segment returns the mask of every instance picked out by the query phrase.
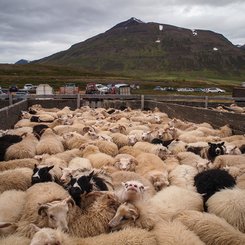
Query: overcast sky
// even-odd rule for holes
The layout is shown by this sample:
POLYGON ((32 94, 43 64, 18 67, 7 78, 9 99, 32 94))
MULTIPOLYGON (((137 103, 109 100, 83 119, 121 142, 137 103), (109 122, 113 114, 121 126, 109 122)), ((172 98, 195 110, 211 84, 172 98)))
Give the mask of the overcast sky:
POLYGON ((125 0, 121 1, 115 0, 29 0, 0 0, 0 63, 14 63, 20 59, 35 60, 69 48, 73 44, 83 41, 93 36, 106 31, 113 26, 132 17, 135 17, 145 22, 154 22, 179 26, 194 29, 208 29, 222 34, 234 44, 245 44, 245 0, 139 0, 125 0))

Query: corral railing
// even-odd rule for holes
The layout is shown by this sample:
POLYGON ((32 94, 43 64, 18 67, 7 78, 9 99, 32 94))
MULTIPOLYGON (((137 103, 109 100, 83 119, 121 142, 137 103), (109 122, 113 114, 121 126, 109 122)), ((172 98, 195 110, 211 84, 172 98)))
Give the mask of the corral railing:
POLYGON ((8 95, 1 95, 0 98, 1 101, 6 101, 4 102, 7 106, 7 102, 10 105, 22 99, 33 100, 40 100, 49 99, 53 100, 68 99, 72 99, 77 101, 77 109, 82 105, 86 104, 91 105, 97 107, 96 103, 100 103, 99 104, 105 100, 120 100, 124 101, 131 100, 141 100, 141 108, 144 108, 144 101, 150 101, 167 102, 200 107, 208 108, 209 106, 212 107, 219 104, 230 104, 236 102, 245 102, 245 97, 238 97, 212 96, 207 96, 173 95, 112 95, 108 94, 104 95, 94 94, 83 94, 71 95, 65 94, 43 95, 35 95, 37 94, 24 95, 22 97, 10 94, 8 95))
POLYGON ((46 108, 51 108, 56 107, 61 109, 66 106, 68 106, 73 110, 82 106, 89 106, 93 108, 101 107, 106 108, 112 108, 123 109, 130 106, 133 109, 153 109, 157 107, 162 111, 166 113, 171 117, 175 117, 182 120, 186 120, 197 123, 202 122, 207 122, 211 124, 215 127, 219 127, 229 123, 236 134, 245 134, 245 115, 226 112, 215 111, 206 109, 212 106, 216 106, 219 104, 229 104, 235 101, 245 101, 245 98, 220 97, 220 96, 211 97, 205 96, 168 96, 154 95, 156 96, 148 95, 80 95, 28 95, 26 99, 17 103, 14 95, 11 100, 14 104, 6 107, 0 110, 0 129, 12 128, 17 121, 22 109, 26 111, 28 107, 36 104, 40 104, 46 108))

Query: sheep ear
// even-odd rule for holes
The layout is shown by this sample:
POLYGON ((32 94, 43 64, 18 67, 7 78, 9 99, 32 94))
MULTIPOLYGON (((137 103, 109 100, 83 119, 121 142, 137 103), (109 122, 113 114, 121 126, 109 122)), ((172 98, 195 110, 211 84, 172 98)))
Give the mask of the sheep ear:
POLYGON ((134 221, 136 221, 136 219, 137 219, 139 215, 137 211, 138 210, 133 209, 129 209, 130 214, 131 214, 134 221))
POLYGON ((49 171, 54 168, 54 165, 51 166, 47 168, 48 170, 49 171))
POLYGON ((46 204, 42 205, 41 205, 38 210, 38 214, 43 217, 45 217, 47 214, 47 210, 49 206, 46 204))
POLYGON ((210 142, 207 143, 209 144, 207 145, 212 146, 212 143, 210 142))
POLYGON ((222 146, 226 143, 224 142, 222 142, 221 141, 220 146, 222 146))
POLYGON ((14 224, 16 223, 8 222, 0 222, 0 228, 5 228, 13 225, 14 224))
POLYGON ((67 198, 63 200, 69 205, 67 206, 74 207, 75 205, 75 204, 74 200, 70 197, 67 198))
POLYGON ((63 167, 59 167, 61 171, 62 170, 65 169, 63 167))
POLYGON ((33 223, 31 223, 29 224, 30 228, 31 228, 36 232, 40 231, 42 229, 33 223))
POLYGON ((34 169, 38 168, 37 167, 37 164, 34 164, 34 169))
POLYGON ((93 171, 89 174, 88 179, 91 180, 92 176, 93 178, 94 172, 95 171, 93 171))
POLYGON ((125 182, 121 182, 122 186, 125 187, 125 182))

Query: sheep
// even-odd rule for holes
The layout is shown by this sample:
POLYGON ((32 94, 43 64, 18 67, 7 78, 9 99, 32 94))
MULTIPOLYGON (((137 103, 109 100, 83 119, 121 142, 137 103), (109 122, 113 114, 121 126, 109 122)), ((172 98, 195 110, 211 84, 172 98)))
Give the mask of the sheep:
POLYGON ((39 163, 38 162, 36 159, 30 158, 25 158, 23 159, 19 159, 7 161, 2 161, 0 164, 0 172, 3 171, 18 168, 24 167, 25 168, 27 167, 33 169, 34 165, 39 163))
POLYGON ((196 233, 205 244, 210 245, 225 245, 223 244, 238 245, 245 244, 245 235, 238 230, 233 227, 224 220, 220 218, 213 214, 203 213, 191 210, 187 210, 189 211, 184 211, 175 216, 175 220, 181 221, 188 229, 196 233))
POLYGON ((118 190, 117 190, 116 194, 118 197, 120 202, 130 201, 131 202, 139 201, 143 201, 145 197, 144 196, 145 191, 150 187, 148 187, 143 185, 141 182, 133 180, 129 180, 131 181, 122 182, 122 188, 118 190))
POLYGON ((124 146, 119 149, 119 154, 128 154, 134 156, 132 157, 137 157, 138 155, 142 153, 143 152, 139 149, 137 149, 131 146, 124 146))
POLYGON ((39 139, 40 139, 43 133, 48 127, 47 125, 43 124, 37 124, 39 125, 35 125, 33 128, 33 134, 39 139))
POLYGON ((132 156, 128 154, 119 154, 115 156, 113 166, 115 166, 117 169, 127 171, 135 171, 136 166, 138 165, 138 161, 132 156))
POLYGON ((80 134, 75 131, 76 132, 68 132, 64 134, 63 135, 64 140, 65 140, 64 144, 66 148, 67 149, 72 150, 70 149, 78 148, 83 144, 88 142, 88 138, 87 138, 80 134))
POLYGON ((114 161, 114 160, 110 155, 100 152, 98 147, 93 145, 86 145, 82 152, 84 158, 86 158, 90 160, 93 167, 96 168, 100 168, 106 165, 112 165, 114 161))
POLYGON ((144 194, 145 197, 149 196, 149 197, 153 196, 156 192, 151 182, 142 176, 134 172, 126 171, 118 171, 116 172, 111 174, 112 179, 112 183, 116 192, 118 190, 122 188, 122 182, 125 182, 133 180, 134 181, 138 181, 143 184, 143 185, 148 187, 144 194))
POLYGON ((211 169, 197 174, 194 178, 194 185, 195 185, 198 192, 199 193, 203 195, 203 200, 204 210, 207 211, 206 201, 216 192, 220 191, 222 189, 231 187, 235 186, 236 182, 234 178, 227 172, 225 170, 217 169, 211 169))
MULTIPOLYGON (((204 245, 196 235, 192 232, 187 230, 186 227, 176 220, 172 222, 163 220, 158 217, 157 213, 152 213, 148 208, 148 211, 141 207, 133 205, 130 203, 123 203, 118 208, 115 216, 110 220, 109 225, 113 230, 126 229, 129 227, 136 227, 144 229, 155 235, 158 244, 184 244, 188 245, 192 244, 195 245, 199 244, 200 245, 204 245)), ((152 207, 146 207, 151 208, 152 207)))
MULTIPOLYGON (((110 134, 111 137, 113 142, 117 145, 118 149, 120 149, 122 147, 130 144, 128 136, 120 133, 114 133, 110 134)), ((137 141, 133 142, 136 143, 136 142, 137 141)))
POLYGON ((186 152, 186 145, 188 145, 184 142, 179 140, 175 140, 173 141, 168 145, 168 149, 171 153, 175 155, 180 152, 186 152))
POLYGON ((31 185, 31 181, 32 171, 30 168, 17 168, 12 170, 12 169, 4 171, 0 173, 0 193, 5 192, 3 191, 14 189, 18 190, 22 190, 24 191, 28 189, 31 185))
POLYGON ((10 146, 10 147, 7 148, 4 159, 5 159, 5 161, 17 159, 29 158, 33 158, 36 154, 36 146, 38 142, 38 141, 34 135, 32 134, 27 134, 27 136, 20 142, 10 146))
POLYGON ((3 161, 4 159, 5 154, 8 147, 12 145, 21 141, 22 141, 22 137, 18 135, 5 135, 1 137, 0 138, 0 161, 3 161))
POLYGON ((237 180, 237 187, 242 188, 240 189, 245 189, 245 173, 244 173, 238 177, 237 178, 236 182, 237 180))
POLYGON ((170 185, 174 185, 191 190, 195 190, 194 183, 194 175, 195 177, 198 172, 197 169, 191 166, 182 164, 184 165, 179 165, 175 167, 172 171, 169 172, 169 179, 170 185))
POLYGON ((0 238, 0 244, 3 245, 30 245, 30 241, 32 241, 28 238, 23 236, 19 236, 18 234, 13 234, 11 235, 6 237, 0 238))
POLYGON ((138 142, 132 147, 138 149, 144 151, 142 152, 150 153, 158 155, 162 160, 166 159, 167 154, 171 153, 170 152, 167 148, 161 145, 154 145, 150 143, 146 142, 138 142))
POLYGON ((118 153, 118 148, 116 144, 115 143, 103 140, 97 140, 94 142, 94 146, 95 145, 99 148, 100 152, 107 154, 113 157, 115 157, 118 153))
POLYGON ((214 162, 210 166, 213 168, 221 168, 227 166, 234 166, 243 165, 245 161, 245 155, 243 154, 241 155, 221 155, 215 158, 214 162))
POLYGON ((225 154, 232 155, 238 155, 242 154, 241 150, 236 146, 232 144, 225 144, 226 151, 225 154))
POLYGON ((62 152, 64 152, 64 147, 61 141, 61 138, 56 135, 52 130, 53 129, 46 129, 44 133, 42 134, 41 138, 36 147, 36 150, 37 154, 41 155, 42 154, 54 154, 62 152))
POLYGON ((216 157, 220 155, 224 155, 226 151, 225 142, 218 143, 214 143, 208 142, 209 147, 208 147, 206 152, 204 153, 204 157, 212 161, 214 161, 216 157))
POLYGON ((206 159, 201 158, 200 156, 195 154, 196 153, 188 152, 181 152, 177 154, 177 159, 178 159, 180 164, 184 164, 189 165, 193 167, 197 168, 198 172, 201 172, 208 169, 210 164, 210 161, 206 159))
MULTIPOLYGON (((11 190, 3 192, 0 196, 0 211, 1 209, 0 218, 0 225, 2 221, 3 222, 8 222, 13 223, 11 222, 16 222, 20 219, 22 210, 24 206, 25 200, 26 192, 17 190, 11 190)), ((5 228, 0 228, 0 236, 5 235, 5 236, 15 232, 16 227, 13 225, 11 225, 5 228)))
POLYGON ((244 233, 245 231, 245 212, 244 208, 245 198, 245 190, 244 190, 237 188, 231 188, 233 189, 228 189, 220 190, 222 191, 215 193, 212 197, 211 196, 207 202, 207 208, 209 213, 212 213, 220 217, 225 219, 228 223, 240 230, 240 231, 244 233))
POLYGON ((101 245, 115 244, 120 245, 130 244, 131 245, 158 245, 154 234, 142 229, 137 228, 133 228, 125 229, 121 231, 115 232, 108 234, 103 234, 91 237, 83 238, 73 237, 69 236, 61 231, 48 228, 43 228, 41 229, 37 227, 36 229, 36 233, 33 237, 31 241, 30 245, 35 245, 58 244, 67 245, 71 244, 96 245, 100 244, 101 245))
POLYGON ((51 227, 56 228, 58 227, 64 230, 67 230, 66 215, 60 215, 60 213, 56 211, 54 207, 61 207, 57 210, 61 209, 65 212, 69 211, 67 208, 63 208, 64 206, 68 207, 72 206, 74 202, 70 201, 69 193, 61 186, 53 182, 47 182, 45 183, 39 183, 32 186, 26 191, 26 201, 24 207, 22 211, 22 215, 17 225, 17 233, 26 237, 30 237, 34 234, 33 230, 29 228, 29 224, 33 223, 41 227, 51 227), (53 218, 52 215, 58 215, 58 217, 53 218), (52 212, 54 213, 49 216, 47 215, 52 212))

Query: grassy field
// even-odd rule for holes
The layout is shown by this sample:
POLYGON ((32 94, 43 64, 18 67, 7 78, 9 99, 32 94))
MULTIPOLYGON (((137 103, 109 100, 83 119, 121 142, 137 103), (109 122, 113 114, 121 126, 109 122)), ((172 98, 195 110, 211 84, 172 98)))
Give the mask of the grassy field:
MULTIPOLYGON (((75 82, 80 88, 80 90, 84 90, 88 82, 94 82, 107 84, 110 83, 119 83, 121 82, 126 83, 139 84, 140 88, 139 90, 133 90, 133 93, 146 94, 168 94, 173 92, 153 91, 154 86, 171 87, 219 87, 226 90, 229 95, 232 91, 233 87, 241 84, 241 82, 245 81, 245 74, 218 74, 207 71, 197 72, 169 72, 146 74, 139 72, 131 74, 111 74, 91 72, 89 71, 62 66, 51 66, 43 65, 30 64, 26 65, 0 65, 0 86, 7 89, 9 86, 14 84, 21 88, 27 83, 31 83, 37 85, 41 83, 47 83, 52 86, 56 90, 65 83, 70 82, 75 82)), ((192 93, 183 93, 186 94, 194 94, 192 93)), ((201 93, 194 93, 199 95, 201 93)))

